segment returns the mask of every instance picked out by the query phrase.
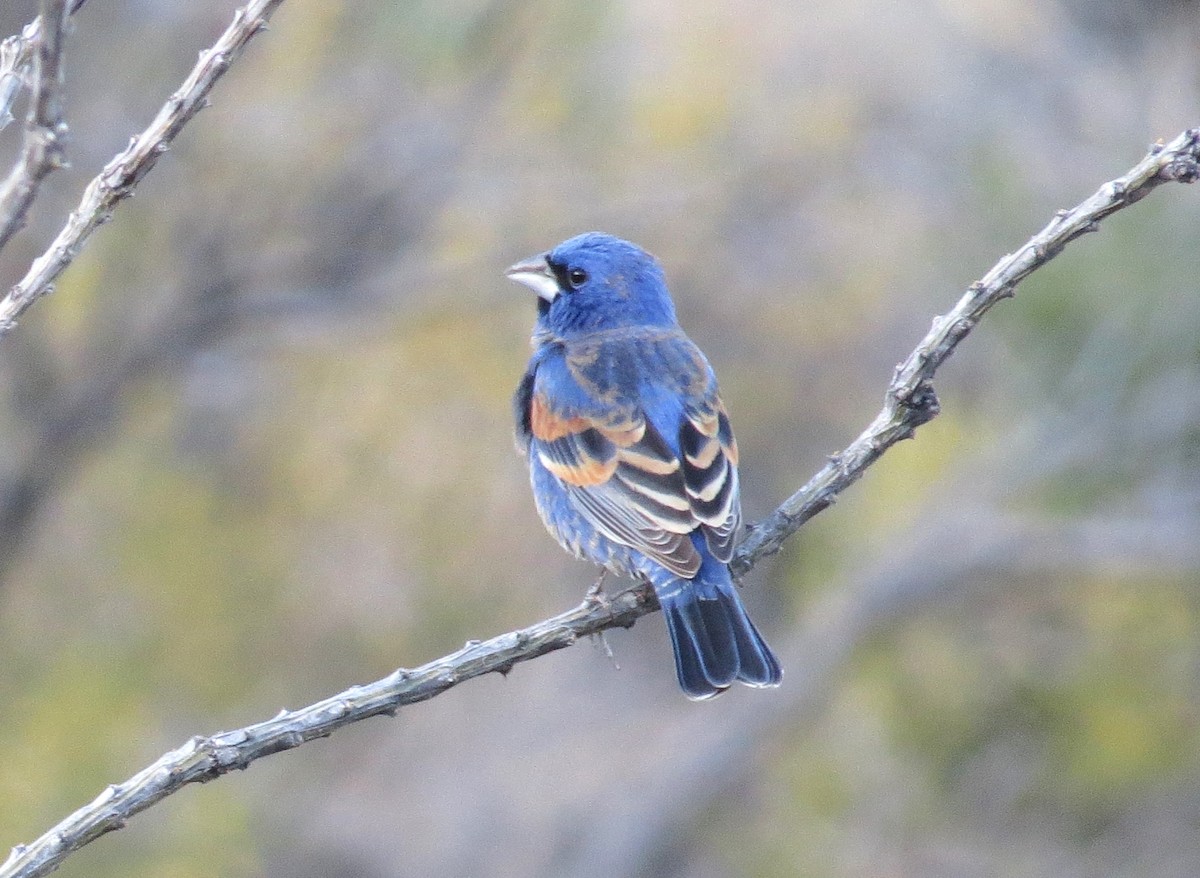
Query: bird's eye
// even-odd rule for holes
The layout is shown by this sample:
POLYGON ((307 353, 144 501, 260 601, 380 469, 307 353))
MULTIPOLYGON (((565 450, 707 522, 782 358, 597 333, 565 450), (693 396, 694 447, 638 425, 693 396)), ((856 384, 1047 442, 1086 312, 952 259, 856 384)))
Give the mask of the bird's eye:
POLYGON ((567 279, 572 289, 577 289, 587 282, 588 278, 587 272, 581 268, 576 267, 568 270, 567 275, 567 279))

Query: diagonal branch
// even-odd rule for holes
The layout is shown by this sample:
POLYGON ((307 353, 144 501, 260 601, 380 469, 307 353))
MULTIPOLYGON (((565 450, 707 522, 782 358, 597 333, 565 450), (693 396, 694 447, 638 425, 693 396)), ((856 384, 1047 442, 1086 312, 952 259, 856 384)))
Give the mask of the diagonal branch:
POLYGON ((38 33, 33 43, 36 50, 36 77, 33 88, 21 155, 0 188, 0 251, 24 224, 26 216, 43 180, 53 171, 65 165, 64 141, 66 132, 62 103, 63 69, 62 50, 69 7, 68 0, 41 0, 38 33))
POLYGON ((196 65, 180 87, 161 108, 155 118, 142 133, 133 137, 128 147, 112 159, 85 189, 81 201, 47 251, 35 260, 26 275, 0 301, 0 337, 13 328, 17 319, 41 296, 51 291, 53 282, 75 258, 93 232, 110 219, 115 206, 131 195, 138 184, 153 168, 181 130, 207 103, 207 96, 251 39, 266 26, 268 19, 283 0, 252 0, 236 12, 230 25, 212 47, 202 53, 196 65))
POLYGON ((1165 145, 1158 144, 1126 174, 1101 186, 1092 196, 1072 209, 1059 211, 1050 223, 1015 252, 1002 257, 982 279, 972 284, 949 313, 934 318, 930 331, 898 367, 886 392, 883 409, 861 435, 842 452, 831 456, 823 468, 764 521, 757 524, 739 546, 730 568, 738 575, 744 574, 763 554, 773 554, 804 522, 834 503, 839 493, 859 479, 868 466, 896 442, 911 437, 915 429, 938 415, 939 405, 931 383, 934 374, 987 311, 1000 300, 1012 296, 1021 280, 1056 256, 1069 243, 1084 234, 1098 229, 1098 223, 1109 215, 1140 200, 1160 184, 1171 181, 1190 183, 1200 178, 1200 127, 1187 130, 1165 145))
MULTIPOLYGON (((380 680, 352 688, 299 710, 281 712, 275 718, 228 732, 193 738, 121 784, 113 785, 30 845, 17 845, 0 869, 0 878, 36 878, 56 869, 67 856, 191 783, 212 780, 270 754, 288 750, 371 716, 394 715, 400 707, 427 700, 466 680, 492 672, 507 673, 516 664, 574 644, 579 638, 615 627, 627 627, 658 607, 649 588, 641 585, 604 600, 586 600, 576 608, 528 627, 481 642, 470 641, 460 650, 412 670, 400 669, 380 680)), ((1017 284, 1106 216, 1137 201, 1164 181, 1193 182, 1200 177, 1200 127, 1184 132, 1168 144, 1157 146, 1125 175, 1102 186, 1094 195, 1071 210, 1061 212, 1017 252, 1004 257, 979 281, 972 285, 949 314, 935 318, 931 331, 897 369, 887 391, 884 408, 868 428, 743 541, 734 560, 739 574, 773 553, 804 522, 828 506, 888 448, 937 415, 938 404, 930 382, 938 368, 993 304, 1012 294, 1017 284)))

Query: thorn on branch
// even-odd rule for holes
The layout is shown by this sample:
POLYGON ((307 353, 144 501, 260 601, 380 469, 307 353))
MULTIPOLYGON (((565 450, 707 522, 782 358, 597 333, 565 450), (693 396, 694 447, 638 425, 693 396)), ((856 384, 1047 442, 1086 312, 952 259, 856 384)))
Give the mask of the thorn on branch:
POLYGON ((1187 183, 1191 183, 1200 178, 1200 160, 1196 155, 1179 156, 1163 168, 1159 173, 1159 177, 1167 181, 1173 181, 1187 183))
MULTIPOLYGON (((299 731, 292 731, 284 735, 282 739, 283 743, 283 749, 293 749, 305 743, 305 738, 299 731)), ((246 770, 252 760, 248 758, 240 758, 236 764, 237 770, 246 770)), ((329 737, 332 733, 332 729, 325 729, 317 737, 324 738, 329 737)))
POLYGON ((219 52, 212 55, 209 63, 213 69, 214 73, 219 75, 224 73, 230 65, 230 55, 226 52, 219 52))
POLYGON ((921 380, 911 394, 899 400, 904 409, 904 421, 907 427, 901 437, 905 439, 911 438, 914 428, 932 420, 940 414, 940 403, 933 385, 927 380, 921 380))

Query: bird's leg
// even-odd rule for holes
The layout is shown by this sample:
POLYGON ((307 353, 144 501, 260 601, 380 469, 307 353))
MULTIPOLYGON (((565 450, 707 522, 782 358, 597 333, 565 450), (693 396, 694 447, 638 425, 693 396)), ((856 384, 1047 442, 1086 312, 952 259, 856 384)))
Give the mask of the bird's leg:
POLYGON ((596 581, 588 590, 585 596, 585 600, 591 603, 602 604, 607 604, 608 602, 603 589, 603 584, 608 572, 607 568, 601 568, 600 574, 596 581))
MULTIPOLYGON (((585 596, 585 602, 597 606, 607 609, 610 603, 603 589, 603 584, 608 572, 607 568, 601 568, 600 574, 595 582, 588 590, 585 596)), ((616 670, 621 670, 613 651, 606 637, 606 632, 602 630, 596 633, 594 637, 616 670)))
POLYGON ((607 639, 605 631, 599 631, 596 636, 600 646, 603 650, 605 654, 612 664, 615 670, 621 670, 621 667, 616 659, 612 648, 607 639))

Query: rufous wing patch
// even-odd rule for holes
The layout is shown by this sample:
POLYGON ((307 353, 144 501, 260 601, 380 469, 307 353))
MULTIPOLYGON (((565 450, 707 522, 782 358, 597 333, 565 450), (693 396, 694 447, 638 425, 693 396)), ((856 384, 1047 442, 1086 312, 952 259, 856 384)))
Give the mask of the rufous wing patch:
POLYGON ((617 467, 617 459, 613 457, 607 460, 602 460, 583 455, 573 462, 566 462, 551 458, 545 451, 541 451, 538 456, 543 466, 564 483, 578 487, 592 487, 603 484, 611 478, 617 467))
POLYGON ((529 425, 533 436, 543 442, 552 442, 567 436, 581 432, 592 427, 592 422, 583 416, 562 417, 553 411, 542 394, 538 393, 533 395, 530 405, 529 425))

